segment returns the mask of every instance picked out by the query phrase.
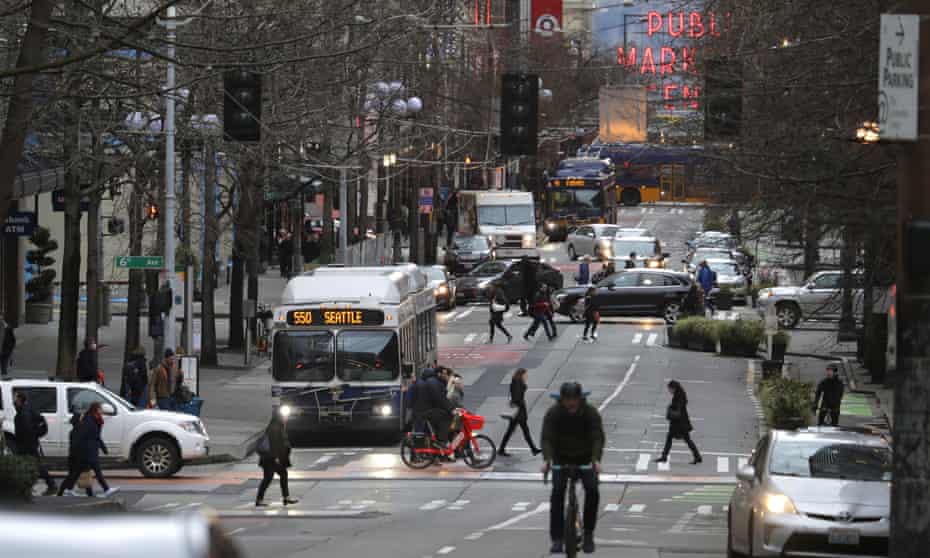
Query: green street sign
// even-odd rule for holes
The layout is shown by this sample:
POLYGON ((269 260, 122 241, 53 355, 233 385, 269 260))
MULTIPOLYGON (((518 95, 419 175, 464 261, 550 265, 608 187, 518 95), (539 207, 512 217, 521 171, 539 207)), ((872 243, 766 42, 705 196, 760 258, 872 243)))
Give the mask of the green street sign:
POLYGON ((163 256, 115 256, 115 264, 117 269, 137 269, 160 270, 163 268, 163 256))

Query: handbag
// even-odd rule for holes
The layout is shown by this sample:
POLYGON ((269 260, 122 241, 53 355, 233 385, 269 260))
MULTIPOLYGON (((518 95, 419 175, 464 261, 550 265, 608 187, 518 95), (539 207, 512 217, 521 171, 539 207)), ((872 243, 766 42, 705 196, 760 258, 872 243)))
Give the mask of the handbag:
POLYGON ((259 439, 256 445, 256 451, 260 457, 268 457, 271 455, 271 451, 270 438, 266 431, 259 439))
POLYGON ((674 421, 680 420, 682 417, 682 411, 678 408, 669 405, 666 415, 667 420, 674 421))
POLYGON ((497 313, 503 312, 506 311, 506 306, 505 306, 494 301, 491 305, 491 311, 497 313))
POLYGON ((77 487, 84 489, 88 489, 92 488, 93 481, 92 472, 90 471, 83 471, 79 476, 77 482, 77 487))

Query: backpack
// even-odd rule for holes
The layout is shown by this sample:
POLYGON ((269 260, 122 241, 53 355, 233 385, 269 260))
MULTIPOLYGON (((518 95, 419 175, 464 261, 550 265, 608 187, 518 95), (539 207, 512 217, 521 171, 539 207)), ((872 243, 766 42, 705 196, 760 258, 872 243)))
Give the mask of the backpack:
POLYGON ((42 438, 48 434, 48 424, 44 416, 40 413, 36 413, 35 430, 37 438, 42 438))
POLYGON ((269 457, 271 453, 270 436, 269 438, 268 434, 266 430, 259 439, 256 445, 256 451, 260 457, 269 457))
POLYGON ((174 399, 179 402, 185 404, 191 402, 193 398, 193 393, 187 385, 181 384, 175 391, 174 395, 174 399))

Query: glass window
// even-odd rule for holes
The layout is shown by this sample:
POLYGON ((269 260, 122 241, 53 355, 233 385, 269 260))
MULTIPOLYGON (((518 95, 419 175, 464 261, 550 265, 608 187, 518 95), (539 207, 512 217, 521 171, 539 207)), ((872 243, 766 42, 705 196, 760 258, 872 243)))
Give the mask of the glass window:
POLYGON ((507 263, 495 261, 489 261, 475 268, 472 273, 477 276, 492 276, 503 272, 508 268, 507 263))
POLYGON ((392 380, 399 375, 397 339, 395 333, 388 331, 341 331, 337 338, 337 373, 340 379, 346 381, 383 381, 392 380))
POLYGON ((334 350, 333 335, 328 332, 281 332, 276 335, 274 341, 274 349, 273 376, 275 380, 282 381, 313 382, 323 382, 331 380, 334 375, 334 350))
POLYGON ((428 267, 424 269, 426 276, 431 280, 435 280, 446 281, 446 275, 444 270, 440 268, 432 267, 428 267))
POLYGON ((520 206, 501 205, 499 206, 479 206, 478 211, 479 225, 497 226, 510 225, 531 225, 535 224, 535 217, 532 205, 520 206))
POLYGON ((554 211, 568 211, 574 208, 574 196, 571 191, 559 190, 552 190, 550 194, 552 202, 552 207, 554 211))
POLYGON ((614 237, 617 233, 619 231, 619 227, 601 227, 598 231, 598 237, 614 237))
POLYGON ((613 240, 613 253, 618 256, 626 256, 634 252, 639 256, 651 256, 656 255, 656 242, 649 240, 633 240, 627 239, 621 238, 613 240))
POLYGON ((67 392, 68 408, 70 413, 84 413, 90 406, 94 402, 99 402, 101 405, 107 403, 114 406, 112 401, 95 390, 84 388, 68 388, 67 392))
POLYGON ((670 275, 662 275, 662 280, 661 284, 665 286, 681 286, 683 283, 678 279, 670 275))
POLYGON ((816 478, 829 478, 864 481, 891 481, 892 454, 889 448, 842 443, 828 440, 792 441, 777 441, 773 447, 770 463, 770 474, 777 475, 816 478))
POLYGON ((837 289, 841 287, 842 275, 837 273, 838 274, 825 274, 818 277, 814 280, 814 287, 817 289, 837 289))
POLYGON ((575 203, 578 208, 583 209, 597 210, 601 208, 603 204, 603 198, 602 191, 598 189, 599 190, 575 190, 575 203))
POLYGON ((716 262, 712 263, 709 263, 709 267, 719 275, 731 276, 735 276, 740 274, 739 270, 734 263, 721 263, 716 262))
POLYGON ((638 281, 641 274, 637 273, 621 273, 613 277, 613 285, 616 287, 630 287, 637 286, 638 281))
POLYGON ((454 248, 469 251, 486 251, 490 249, 489 242, 486 236, 456 236, 453 241, 454 248))
POLYGON ((17 393, 24 393, 27 399, 27 403, 35 412, 46 414, 53 414, 57 413, 57 388, 53 387, 23 387, 13 389, 13 394, 14 400, 17 393))

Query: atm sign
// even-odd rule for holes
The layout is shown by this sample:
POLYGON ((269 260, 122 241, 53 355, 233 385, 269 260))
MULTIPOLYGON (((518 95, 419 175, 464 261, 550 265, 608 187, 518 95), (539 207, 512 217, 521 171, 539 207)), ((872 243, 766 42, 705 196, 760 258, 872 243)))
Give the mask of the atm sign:
POLYGON ((384 324, 384 312, 377 310, 365 310, 343 309, 336 310, 316 309, 290 311, 287 316, 287 324, 295 326, 311 326, 315 325, 330 326, 350 325, 359 326, 379 326, 384 324))

